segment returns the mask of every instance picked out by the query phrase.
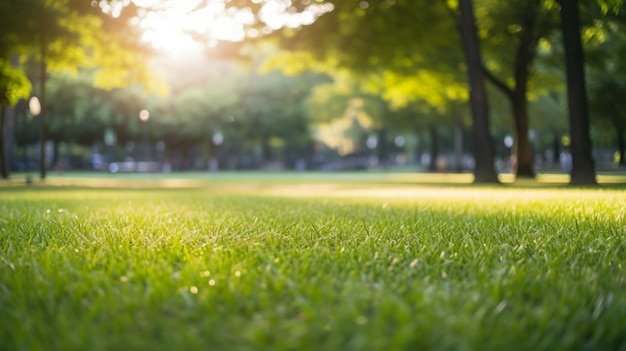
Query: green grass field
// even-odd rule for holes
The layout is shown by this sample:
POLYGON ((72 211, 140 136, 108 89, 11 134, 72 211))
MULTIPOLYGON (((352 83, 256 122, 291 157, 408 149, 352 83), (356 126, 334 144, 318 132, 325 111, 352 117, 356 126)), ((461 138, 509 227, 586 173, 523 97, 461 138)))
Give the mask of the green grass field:
POLYGON ((565 350, 626 350, 626 186, 570 189, 545 183, 523 186, 472 186, 440 177, 428 185, 402 174, 394 176, 310 176, 282 175, 175 179, 163 177, 102 179, 79 177, 53 177, 45 185, 25 186, 15 181, 0 188, 0 350, 565 350))

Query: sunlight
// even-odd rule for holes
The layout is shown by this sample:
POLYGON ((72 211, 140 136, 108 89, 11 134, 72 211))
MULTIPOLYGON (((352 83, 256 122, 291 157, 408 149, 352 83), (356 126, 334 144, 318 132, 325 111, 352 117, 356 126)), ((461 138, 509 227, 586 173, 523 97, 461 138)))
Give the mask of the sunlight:
MULTIPOLYGON (((260 32, 267 33, 286 27, 295 28, 313 23, 317 17, 333 10, 332 4, 311 4, 302 12, 293 12, 288 2, 277 0, 264 0, 262 9, 259 14, 261 27, 250 8, 226 8, 225 0, 204 1, 200 0, 132 0, 134 4, 141 8, 137 17, 132 20, 134 24, 139 26, 144 32, 142 39, 158 50, 172 53, 181 52, 198 51, 206 47, 215 47, 219 41, 241 41, 248 37, 257 37, 260 32)), ((113 3, 102 1, 98 2, 103 11, 118 17, 121 7, 115 4, 128 4, 131 0, 121 0, 113 3)))
POLYGON ((138 6, 155 8, 157 9, 146 13, 135 21, 144 31, 143 40, 150 43, 156 49, 170 52, 193 51, 201 49, 201 43, 192 36, 197 35, 204 36, 218 32, 222 35, 218 38, 212 35, 211 38, 227 40, 241 39, 241 36, 230 36, 230 31, 234 32, 229 23, 222 21, 219 17, 223 15, 224 4, 219 2, 213 2, 200 10, 193 11, 195 7, 199 5, 201 1, 197 0, 191 1, 143 0, 134 0, 138 6))

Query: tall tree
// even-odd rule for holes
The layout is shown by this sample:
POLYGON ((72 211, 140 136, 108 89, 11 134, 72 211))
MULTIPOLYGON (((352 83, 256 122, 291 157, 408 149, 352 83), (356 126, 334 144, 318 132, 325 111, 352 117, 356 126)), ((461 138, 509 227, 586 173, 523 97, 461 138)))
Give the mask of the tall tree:
MULTIPOLYGON (((535 0, 514 1, 503 3, 479 0, 482 9, 489 9, 489 15, 483 15, 479 20, 479 27, 485 33, 482 40, 486 61, 483 65, 483 70, 487 79, 499 89, 509 101, 511 110, 515 143, 513 148, 516 158, 516 167, 515 172, 517 177, 534 177, 535 173, 534 169, 532 149, 528 136, 529 126, 529 93, 533 87, 530 86, 532 76, 537 74, 535 63, 540 40, 551 34, 558 26, 556 6, 553 1, 535 0)), ((552 80, 535 79, 533 83, 541 83, 552 80)))
POLYGON ((489 118, 487 97, 482 69, 482 61, 477 34, 475 17, 471 0, 460 0, 459 5, 461 40, 466 59, 470 89, 470 103, 473 122, 472 130, 473 134, 475 153, 475 182, 484 183, 498 182, 497 177, 493 165, 494 154, 493 145, 489 128, 489 118))
POLYGON ((626 89, 626 65, 622 59, 626 53, 626 34, 624 30, 626 19, 622 13, 602 22, 600 34, 603 40, 599 40, 586 48, 589 85, 590 116, 592 125, 598 126, 609 134, 613 134, 619 156, 619 166, 626 166, 626 101, 623 96, 626 89))
MULTIPOLYGON (((39 0, 25 0, 21 2, 12 2, 6 1, 0 2, 0 108, 2 116, 0 118, 0 127, 3 131, 0 135, 0 166, 2 177, 8 178, 9 173, 5 148, 5 135, 9 132, 6 128, 5 118, 6 108, 15 104, 19 99, 28 97, 31 87, 24 72, 18 67, 13 67, 13 61, 17 54, 23 53, 34 46, 35 41, 31 34, 32 14, 42 11, 44 7, 39 0)), ((55 31, 59 28, 55 25, 50 31, 55 31)))
MULTIPOLYGON (((78 0, 45 1, 41 0, 25 0, 17 2, 2 2, 1 7, 9 9, 8 14, 16 18, 3 23, 0 27, 6 29, 2 34, 2 43, 0 53, 5 57, 18 54, 38 61, 38 92, 42 107, 40 115, 40 175, 42 179, 46 177, 46 159, 45 144, 47 137, 47 110, 49 105, 46 95, 46 85, 49 71, 65 70, 76 73, 78 67, 101 67, 96 78, 96 84, 110 88, 139 82, 144 83, 152 80, 145 59, 149 53, 139 42, 139 33, 129 24, 135 8, 130 2, 124 15, 106 13, 98 6, 99 2, 89 2, 78 0)), ((2 18, 7 17, 3 10, 2 18)))
POLYGON ((0 174, 5 180, 9 176, 7 152, 5 146, 5 137, 7 133, 6 127, 7 123, 5 118, 9 107, 13 106, 21 99, 28 98, 31 86, 26 76, 19 70, 12 67, 9 61, 0 57, 0 174))
POLYGON ((577 185, 596 184, 594 163, 591 153, 591 142, 589 126, 589 116, 585 77, 583 48, 581 41, 578 0, 557 0, 561 6, 560 13, 566 65, 567 81, 567 93, 571 141, 572 167, 570 184, 577 185))

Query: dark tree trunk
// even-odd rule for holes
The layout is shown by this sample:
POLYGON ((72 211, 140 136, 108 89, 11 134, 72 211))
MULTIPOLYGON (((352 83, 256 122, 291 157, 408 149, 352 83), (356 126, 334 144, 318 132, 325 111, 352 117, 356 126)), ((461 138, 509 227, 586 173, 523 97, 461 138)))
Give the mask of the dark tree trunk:
POLYGON ((60 157, 59 153, 60 141, 58 140, 53 140, 53 149, 51 161, 51 164, 53 168, 56 167, 60 157))
POLYGON ((528 1, 522 15, 523 30, 520 35, 514 63, 514 79, 515 85, 512 90, 505 82, 498 79, 485 68, 486 77, 510 100, 515 138, 513 153, 515 155, 514 172, 518 178, 535 178, 532 149, 528 136, 529 125, 527 92, 528 88, 528 82, 541 33, 547 31, 539 26, 539 9, 541 5, 538 0, 528 1))
POLYGON ((570 184, 596 184, 594 164, 591 152, 592 148, 589 130, 589 118, 584 71, 584 58, 580 32, 578 0, 559 0, 561 7, 560 14, 565 53, 567 81, 567 89, 571 145, 572 163, 571 179, 570 184))
POLYGON ((16 139, 17 109, 17 105, 8 109, 6 112, 5 120, 6 126, 5 143, 7 158, 8 173, 10 174, 11 171, 17 171, 18 167, 17 155, 16 148, 16 139))
POLYGON ((512 94, 512 110, 514 119, 515 141, 515 151, 517 167, 515 173, 517 178, 534 178, 535 174, 533 165, 532 148, 528 136, 529 123, 528 112, 527 85, 530 73, 530 69, 535 53, 535 49, 538 44, 538 40, 533 37, 532 30, 534 25, 529 23, 527 32, 523 36, 516 56, 515 71, 515 89, 512 94))
POLYGON ((555 130, 553 133, 554 138, 553 141, 553 150, 554 156, 553 161, 553 165, 560 163, 560 157, 559 159, 560 153, 560 144, 559 135, 555 130))
POLYGON ((517 178, 535 178, 533 163, 532 148, 528 136, 528 102, 525 96, 513 101, 514 118, 515 126, 515 135, 514 154, 516 157, 516 166, 515 173, 517 178))
POLYGON ((461 117, 457 116, 455 123, 454 132, 454 137, 455 163, 455 171, 460 174, 463 170, 463 136, 464 132, 463 121, 461 117))
POLYGON ((498 181, 494 166, 494 148, 491 135, 489 129, 489 118, 487 97, 482 69, 482 63, 477 35, 476 23, 471 0, 459 0, 460 22, 460 34, 468 71, 470 90, 470 101, 473 124, 472 130, 474 147, 475 168, 474 173, 476 183, 497 183, 498 181))
POLYGON ((439 143, 438 133, 436 127, 432 126, 429 128, 430 144, 430 162, 428 168, 431 171, 437 171, 437 159, 439 155, 438 145, 439 143))
POLYGON ((40 166, 39 164, 40 172, 40 177, 42 180, 46 178, 46 151, 47 127, 46 114, 47 110, 46 101, 46 93, 47 73, 47 69, 45 59, 45 49, 42 43, 42 55, 40 63, 40 98, 39 98, 41 107, 40 118, 40 166))
POLYGON ((7 153, 5 147, 5 117, 7 113, 7 109, 4 105, 0 105, 0 173, 3 179, 8 179, 9 175, 7 157, 7 153))

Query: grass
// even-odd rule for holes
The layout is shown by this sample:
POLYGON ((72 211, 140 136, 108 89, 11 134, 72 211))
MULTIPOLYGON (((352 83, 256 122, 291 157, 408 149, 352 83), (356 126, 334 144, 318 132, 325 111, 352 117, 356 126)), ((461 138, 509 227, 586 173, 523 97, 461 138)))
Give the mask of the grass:
POLYGON ((543 186, 523 188, 509 186, 487 187, 407 184, 406 178, 393 182, 291 179, 272 181, 270 177, 262 181, 246 179, 197 182, 192 178, 164 188, 169 180, 162 178, 143 187, 130 180, 131 187, 92 180, 81 187, 52 179, 46 187, 0 187, 0 350, 160 350, 183 349, 240 350, 579 350, 626 350, 626 188, 574 189, 543 186))

